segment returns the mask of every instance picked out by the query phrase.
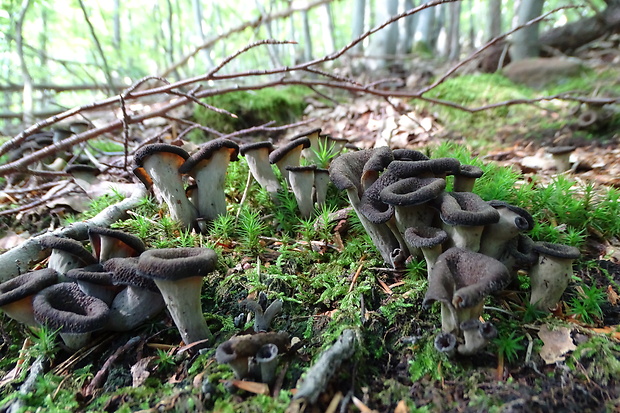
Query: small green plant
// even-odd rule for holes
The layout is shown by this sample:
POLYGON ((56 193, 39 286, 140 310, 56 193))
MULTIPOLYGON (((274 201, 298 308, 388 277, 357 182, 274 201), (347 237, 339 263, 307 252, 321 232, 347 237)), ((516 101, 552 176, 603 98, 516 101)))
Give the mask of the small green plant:
POLYGON ((524 336, 515 336, 516 332, 514 330, 509 333, 504 334, 500 334, 494 341, 498 349, 499 354, 509 363, 513 363, 516 359, 519 351, 522 351, 526 348, 520 343, 524 340, 524 336))
POLYGON ((232 239, 236 232, 236 218, 230 214, 226 214, 217 216, 212 225, 210 232, 211 237, 218 239, 227 240, 232 239))
POLYGON ((338 155, 336 151, 334 143, 330 143, 328 139, 318 139, 318 147, 312 149, 317 159, 316 164, 318 168, 328 168, 330 163, 332 159, 338 155))
POLYGON ((52 330, 44 325, 39 328, 31 330, 30 338, 32 342, 32 345, 29 349, 29 353, 36 357, 39 356, 43 356, 48 359, 54 359, 57 353, 60 348, 58 344, 57 336, 58 332, 57 330, 52 330))
POLYGON ((155 359, 155 363, 160 369, 165 370, 172 367, 176 365, 174 354, 172 352, 161 349, 157 349, 157 355, 155 359))
POLYGON ((543 318, 549 314, 543 311, 538 309, 527 301, 525 305, 522 315, 523 322, 530 323, 538 320, 543 318))
POLYGON ((260 242, 260 238, 266 230, 267 226, 263 221, 260 215, 259 211, 251 211, 244 207, 239 217, 239 233, 241 246, 245 251, 256 252, 261 248, 260 242))
POLYGON ((581 319, 584 323, 589 324, 594 323, 596 319, 602 319, 603 314, 601 306, 605 301, 606 297, 604 291, 594 285, 590 286, 591 287, 583 286, 577 288, 578 294, 571 299, 569 306, 571 308, 569 313, 574 315, 581 319))

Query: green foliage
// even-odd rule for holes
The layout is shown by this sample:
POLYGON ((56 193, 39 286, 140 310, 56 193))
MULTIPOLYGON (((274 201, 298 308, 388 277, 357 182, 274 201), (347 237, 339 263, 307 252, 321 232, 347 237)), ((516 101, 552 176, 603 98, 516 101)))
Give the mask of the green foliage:
POLYGON ((444 354, 437 351, 434 346, 434 337, 430 335, 416 344, 417 348, 413 352, 413 358, 410 362, 409 371, 410 377, 413 382, 420 380, 423 376, 429 376, 432 381, 439 381, 449 375, 454 375, 460 371, 460 367, 455 364, 444 354))
POLYGON ((611 381, 620 377, 620 345, 604 336, 594 336, 585 342, 578 345, 566 362, 567 365, 579 376, 585 376, 586 380, 592 380, 600 385, 605 386, 611 381))
POLYGON ((508 363, 512 363, 516 361, 519 352, 525 350, 525 347, 521 344, 525 337, 523 336, 515 336, 516 332, 517 331, 513 330, 509 332, 501 331, 497 338, 493 341, 497 347, 498 353, 502 355, 508 363))
MULTIPOLYGON (((252 91, 246 91, 232 92, 203 99, 204 102, 215 107, 226 110, 236 115, 236 118, 207 109, 201 106, 197 106, 194 115, 197 122, 208 127, 224 133, 228 133, 273 121, 277 124, 283 124, 290 123, 300 118, 306 105, 303 98, 307 93, 306 89, 299 87, 288 87, 286 88, 269 88, 252 91)), ((195 134, 194 139, 201 141, 195 134)))
POLYGON ((256 253, 261 249, 260 238, 267 229, 267 227, 262 218, 259 211, 251 211, 244 208, 241 212, 238 223, 239 229, 240 245, 243 250, 256 253))
POLYGON ((603 313, 601 306, 606 302, 606 296, 604 291, 594 285, 588 287, 584 285, 579 287, 577 290, 577 295, 572 297, 569 305, 570 309, 569 314, 573 314, 579 317, 585 324, 591 324, 598 320, 602 319, 603 313))

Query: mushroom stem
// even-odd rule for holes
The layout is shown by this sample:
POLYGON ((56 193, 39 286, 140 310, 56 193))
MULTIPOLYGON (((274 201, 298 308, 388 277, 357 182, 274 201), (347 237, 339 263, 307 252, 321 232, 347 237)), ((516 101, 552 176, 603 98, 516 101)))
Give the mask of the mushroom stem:
POLYGON ((263 383, 270 384, 275 380, 275 375, 278 363, 278 348, 274 343, 269 343, 262 346, 257 353, 255 357, 256 362, 259 364, 261 373, 261 380, 263 383))
POLYGON ((212 340, 212 335, 202 314, 202 310, 200 296, 202 281, 202 277, 187 277, 182 284, 173 280, 153 279, 160 290, 164 299, 167 308, 184 342, 188 344, 205 339, 212 340))
POLYGON ((477 319, 471 319, 463 322, 460 326, 465 342, 458 346, 458 353, 467 356, 474 355, 483 349, 489 341, 497 336, 497 330, 492 323, 482 323, 477 319))
POLYGON ((532 268, 530 272, 531 286, 531 291, 530 304, 543 311, 548 311, 556 306, 568 285, 573 273, 572 267, 572 263, 574 259, 578 258, 580 254, 577 248, 565 245, 541 242, 534 246, 534 250, 539 253, 539 257, 538 261, 532 268))

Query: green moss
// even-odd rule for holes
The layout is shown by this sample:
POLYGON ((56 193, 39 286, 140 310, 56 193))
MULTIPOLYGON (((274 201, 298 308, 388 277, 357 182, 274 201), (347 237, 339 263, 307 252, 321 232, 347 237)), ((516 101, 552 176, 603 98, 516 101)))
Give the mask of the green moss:
MULTIPOLYGON (((205 103, 217 108, 223 109, 237 116, 237 118, 207 109, 201 106, 197 106, 194 115, 195 121, 202 125, 224 133, 228 133, 274 121, 278 125, 294 122, 300 118, 306 105, 304 98, 307 94, 307 89, 299 87, 289 87, 285 88, 270 88, 253 91, 246 91, 232 92, 203 99, 205 103)), ((198 141, 203 141, 199 137, 203 133, 194 133, 193 138, 198 141)))

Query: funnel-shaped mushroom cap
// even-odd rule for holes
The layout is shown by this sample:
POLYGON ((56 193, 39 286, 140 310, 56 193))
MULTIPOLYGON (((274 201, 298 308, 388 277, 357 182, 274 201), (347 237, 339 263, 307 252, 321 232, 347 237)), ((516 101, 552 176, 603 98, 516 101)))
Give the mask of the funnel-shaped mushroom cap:
POLYGON ((450 303, 457 308, 474 307, 490 294, 501 290, 507 286, 510 281, 510 277, 505 266, 497 260, 479 253, 460 248, 450 248, 439 256, 429 282, 429 286, 424 301, 425 306, 437 301, 450 303))
POLYGON ((499 221, 499 214, 496 209, 491 206, 476 194, 468 192, 445 192, 436 200, 442 221, 449 225, 460 226, 480 226, 492 224, 499 221))
POLYGON ((330 177, 335 186, 340 190, 346 190, 350 197, 356 195, 358 203, 364 191, 362 183, 362 177, 365 165, 374 153, 374 149, 367 149, 355 152, 349 152, 342 155, 333 160, 329 168, 330 173, 330 177))
POLYGON ((467 356, 476 354, 484 348, 489 341, 497 337, 497 330, 493 324, 489 322, 484 324, 477 319, 470 319, 461 323, 460 328, 463 333, 465 343, 458 346, 458 353, 467 356))
POLYGON ((444 353, 450 357, 454 355, 456 351, 457 345, 457 340, 455 335, 451 333, 447 332, 442 332, 436 336, 434 342, 435 347, 439 352, 444 353))
POLYGON ((46 288, 35 296, 33 303, 35 318, 39 323, 47 325, 54 330, 58 330, 62 333, 71 333, 71 334, 92 332, 103 328, 107 321, 109 314, 109 308, 104 302, 81 291, 75 283, 60 283, 46 288))
POLYGON ((259 301, 253 300, 247 300, 246 304, 246 308, 254 312, 255 316, 254 325, 254 330, 257 332, 263 332, 268 330, 273 319, 282 309, 283 301, 280 299, 275 300, 268 306, 266 305, 267 301, 266 295, 262 292, 260 292, 259 301))
POLYGON ((139 271, 146 276, 156 280, 178 280, 190 277, 204 277, 214 269, 217 261, 217 255, 213 250, 206 248, 164 248, 147 250, 139 257, 138 264, 139 271))
POLYGON ((395 160, 388 167, 389 171, 400 178, 404 178, 416 176, 421 177, 445 177, 446 174, 453 174, 459 171, 460 163, 457 159, 451 158, 437 158, 433 159, 415 161, 395 160))
POLYGON ((39 244, 44 248, 52 249, 52 254, 49 261, 48 266, 56 270, 59 274, 63 275, 71 269, 88 265, 95 264, 96 260, 90 252, 79 242, 70 238, 64 238, 54 235, 39 238, 39 244))
POLYGON ((58 278, 58 273, 54 270, 50 268, 33 271, 18 276, 0 284, 0 308, 10 317, 26 325, 36 325, 33 312, 32 303, 34 295, 45 288, 56 283, 58 278))
POLYGON ((227 139, 215 139, 202 146, 199 151, 191 155, 179 169, 179 172, 188 174, 195 178, 197 189, 194 199, 196 199, 196 207, 200 217, 210 221, 215 219, 220 215, 226 214, 226 199, 224 187, 228 164, 232 161, 236 161, 239 150, 238 144, 232 141, 227 139))
POLYGON ((217 362, 223 364, 229 364, 235 373, 237 378, 242 378, 248 375, 248 357, 254 357, 263 346, 267 344, 274 344, 280 353, 287 351, 290 341, 288 334, 283 332, 265 332, 251 335, 246 335, 233 337, 219 345, 216 351, 215 357, 217 362))
POLYGON ((89 238, 93 252, 99 261, 103 262, 111 258, 137 256, 144 252, 146 247, 143 241, 139 238, 133 235, 120 230, 111 229, 105 227, 93 226, 88 229, 89 238))
POLYGON ((453 188, 454 192, 472 192, 475 184, 476 179, 480 178, 483 174, 483 170, 479 167, 474 165, 461 164, 459 170, 454 176, 454 184, 453 188))
POLYGON ((108 260, 103 264, 103 268, 112 274, 112 281, 114 285, 123 286, 132 286, 150 290, 151 291, 159 291, 153 280, 141 274, 138 268, 138 257, 126 257, 124 258, 112 258, 108 260))
POLYGON ((392 183, 395 178, 385 172, 381 177, 365 190, 360 200, 359 209, 366 219, 375 224, 380 224, 388 222, 394 215, 394 206, 383 202, 380 195, 381 191, 387 186, 392 183))
POLYGON ((436 301, 442 302, 442 329, 447 332, 452 332, 465 320, 478 317, 485 297, 492 293, 503 290, 510 282, 511 278, 506 267, 499 261, 488 256, 465 249, 453 247, 441 254, 437 260, 430 275, 428 289, 423 302, 423 306, 427 307, 436 301))
POLYGON ((273 343, 269 343, 262 346, 258 351, 255 356, 255 361, 259 364, 261 372, 261 382, 269 384, 275 380, 275 373, 277 368, 279 351, 277 346, 273 343))
POLYGON ((488 203, 499 212, 500 217, 499 222, 485 226, 482 237, 480 247, 480 252, 495 258, 500 258, 507 254, 506 249, 509 248, 510 241, 517 237, 521 232, 531 230, 535 224, 532 217, 526 210, 507 203, 502 201, 489 201, 488 203))
POLYGON ((272 197, 272 199, 276 199, 278 191, 281 187, 279 182, 273 170, 269 161, 269 155, 274 149, 273 144, 269 141, 262 141, 264 142, 250 143, 240 146, 239 150, 241 155, 245 157, 248 166, 254 178, 272 197))
POLYGON ((419 151, 410 149, 399 149, 394 149, 392 152, 394 160, 405 161, 422 161, 429 160, 429 157, 419 151))
POLYGON ((185 344, 211 339, 212 335, 202 314, 201 301, 201 294, 202 278, 214 269, 217 259, 217 255, 213 250, 205 248, 168 248, 148 250, 139 257, 138 264, 139 271, 144 275, 153 279, 161 292, 169 312, 185 344))
POLYGON ((487 202, 494 208, 500 210, 503 208, 517 215, 512 217, 513 219, 512 223, 514 227, 520 231, 528 231, 532 229, 535 225, 534 220, 532 216, 528 211, 523 208, 518 207, 503 201, 495 200, 487 202))
POLYGON ((74 280, 83 292, 89 295, 97 298, 103 301, 109 306, 115 296, 122 288, 113 285, 113 273, 105 271, 101 264, 94 264, 85 267, 77 268, 71 270, 66 273, 67 278, 74 280))
POLYGON ((306 137, 299 137, 278 148, 272 152, 269 157, 271 164, 276 164, 283 176, 288 182, 288 172, 286 169, 287 166, 300 166, 301 151, 310 146, 310 140, 306 137))
POLYGON ((438 197, 445 189, 446 183, 443 178, 426 178, 411 177, 402 179, 383 188, 380 193, 380 198, 384 203, 396 206, 420 205, 438 197))
POLYGON ((548 311, 556 306, 573 275, 572 264, 573 260, 579 257, 580 253, 577 248, 561 244, 557 244, 545 242, 540 242, 535 244, 533 248, 539 255, 539 261, 530 269, 531 289, 530 303, 542 311, 548 311))
POLYGON ((134 154, 134 162, 136 166, 133 171, 148 189, 152 188, 156 198, 161 202, 166 202, 172 218, 187 227, 193 227, 197 212, 195 208, 186 197, 182 176, 179 169, 189 156, 185 150, 177 146, 166 144, 150 144, 142 147, 134 154))
POLYGON ((321 140, 321 134, 320 136, 321 128, 316 128, 309 131, 300 134, 295 136, 290 140, 294 140, 306 137, 309 141, 309 146, 302 149, 301 154, 308 162, 313 163, 318 163, 319 159, 316 153, 320 151, 320 145, 322 145, 324 140, 325 139, 321 140))
POLYGON ((379 178, 379 173, 386 169, 388 166, 394 159, 392 151, 389 147, 378 147, 373 150, 372 154, 366 163, 364 164, 361 178, 361 182, 364 189, 366 189, 374 183, 379 178))
POLYGON ((417 248, 431 248, 441 244, 447 240, 448 234, 441 229, 432 227, 411 227, 406 230, 405 235, 407 242, 417 248))
POLYGON ((153 280, 142 276, 138 270, 138 258, 133 257, 115 258, 107 260, 104 264, 105 269, 112 272, 114 284, 125 288, 115 296, 110 306, 110 318, 107 328, 113 331, 129 331, 161 312, 165 306, 163 299, 153 280))

